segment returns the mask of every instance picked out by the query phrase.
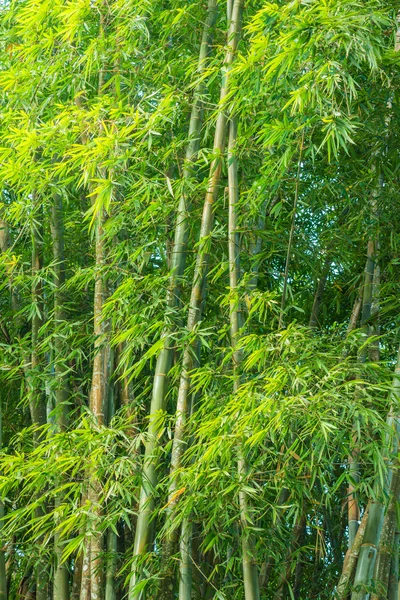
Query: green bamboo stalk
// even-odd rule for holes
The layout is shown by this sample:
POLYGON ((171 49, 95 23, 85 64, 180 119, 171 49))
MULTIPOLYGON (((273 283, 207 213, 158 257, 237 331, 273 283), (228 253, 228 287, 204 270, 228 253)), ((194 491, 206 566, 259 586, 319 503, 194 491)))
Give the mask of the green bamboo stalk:
POLYGON ((373 580, 376 590, 371 596, 371 600, 387 600, 392 558, 393 554, 397 517, 396 510, 396 505, 398 501, 400 486, 400 474, 397 467, 393 475, 391 483, 391 498, 385 516, 383 523, 382 530, 379 542, 377 558, 375 563, 373 580))
MULTIPOLYGON (((43 244, 43 236, 42 225, 38 220, 40 217, 37 210, 37 197, 34 192, 32 195, 32 203, 34 208, 34 212, 31 229, 32 251, 31 274, 32 272, 32 286, 31 290, 32 300, 32 304, 35 305, 35 309, 31 325, 31 370, 28 375, 28 392, 29 402, 32 424, 38 427, 45 425, 47 420, 46 409, 46 405, 40 380, 38 375, 42 361, 42 357, 39 348, 39 331, 43 323, 43 310, 42 285, 40 274, 43 264, 43 258, 42 254, 43 244)), ((43 562, 40 558, 36 564, 36 600, 47 600, 47 571, 43 562)), ((39 430, 34 430, 34 444, 37 445, 40 441, 41 433, 39 430)), ((36 518, 42 517, 42 510, 40 507, 36 509, 36 518)))
MULTIPOLYGON (((228 231, 229 269, 230 295, 231 293, 230 309, 231 343, 234 350, 233 358, 234 368, 234 394, 238 390, 240 383, 240 370, 243 357, 238 345, 240 338, 241 316, 237 295, 240 270, 239 255, 238 216, 239 190, 238 177, 238 163, 236 155, 237 133, 237 119, 234 115, 229 122, 228 157, 228 183, 229 205, 228 231)), ((242 530, 242 563, 244 583, 245 600, 258 600, 260 596, 259 591, 258 569, 254 559, 254 537, 248 530, 253 524, 249 508, 249 502, 246 492, 242 489, 239 493, 239 501, 242 530)), ((239 448, 238 470, 239 478, 245 480, 248 470, 243 450, 239 448)))
MULTIPOLYGON (((225 69, 220 92, 220 110, 218 114, 214 138, 213 153, 214 157, 210 169, 208 187, 203 208, 199 242, 189 308, 187 324, 187 331, 192 332, 201 318, 203 305, 205 284, 207 276, 209 253, 209 237, 212 230, 214 218, 214 205, 218 195, 222 164, 222 157, 224 152, 227 121, 226 109, 224 105, 229 91, 229 68, 233 61, 239 39, 241 26, 242 0, 235 0, 232 9, 232 18, 229 24, 227 49, 225 59, 225 69)), ((170 553, 175 540, 176 530, 173 526, 174 516, 178 500, 178 479, 176 474, 180 468, 183 454, 187 446, 186 433, 186 423, 190 410, 190 372, 194 366, 193 348, 187 347, 184 352, 181 375, 178 392, 175 427, 171 459, 169 495, 167 522, 168 537, 166 550, 170 553)), ((180 593, 185 597, 191 593, 189 589, 184 583, 180 583, 180 593)), ((191 588, 191 578, 185 576, 185 580, 191 588)), ((183 532, 187 532, 189 525, 185 522, 183 532)), ((181 559, 187 562, 184 554, 181 559)))
MULTIPOLYGON (((116 600, 115 580, 117 565, 117 535, 111 527, 107 531, 107 545, 106 575, 105 600, 116 600)), ((108 390, 108 408, 107 413, 108 423, 109 425, 114 416, 116 407, 114 381, 109 381, 108 390)), ((114 372, 114 354, 112 350, 110 352, 110 372, 114 372)))
MULTIPOLYGON (((168 324, 163 333, 164 345, 157 359, 153 383, 149 425, 143 465, 143 473, 138 515, 136 526, 133 555, 132 576, 129 587, 129 599, 134 600, 136 596, 134 589, 141 576, 141 569, 137 563, 140 558, 147 550, 150 537, 150 518, 153 508, 153 491, 157 482, 157 460, 154 455, 157 445, 157 434, 159 414, 164 410, 167 390, 167 376, 172 364, 173 352, 171 337, 174 331, 174 327, 168 324)), ((173 313, 178 305, 180 296, 180 285, 186 264, 189 224, 188 220, 191 208, 190 200, 187 194, 187 184, 193 174, 194 164, 197 159, 199 149, 204 110, 203 97, 206 87, 202 81, 195 89, 189 127, 189 141, 187 146, 183 174, 184 184, 177 211, 174 244, 171 257, 171 273, 167 298, 167 313, 173 313)), ((197 72, 200 78, 206 68, 206 60, 210 50, 213 26, 216 20, 217 10, 217 0, 209 0, 202 36, 197 72)))
POLYGON ((346 600, 348 597, 350 585, 353 576, 356 568, 361 546, 363 542, 366 527, 369 515, 370 508, 370 504, 368 504, 364 512, 362 519, 355 536, 352 547, 347 551, 343 565, 342 571, 335 594, 335 600, 346 600))
POLYGON ((393 553, 391 562, 390 575, 389 579, 388 592, 388 600, 398 600, 399 592, 399 551, 400 533, 397 529, 394 536, 393 553))
MULTIPOLYGON (((96 258, 95 273, 94 312, 94 334, 95 338, 94 347, 94 354, 90 400, 90 409, 97 424, 101 426, 105 424, 107 367, 107 355, 103 337, 105 329, 102 317, 102 312, 105 295, 104 268, 106 255, 104 237, 104 225, 105 213, 101 209, 96 218, 96 229, 95 254, 96 258)), ((96 531, 91 537, 90 544, 90 575, 91 581, 90 588, 91 600, 100 600, 103 595, 103 534, 96 531)), ((98 501, 101 491, 101 485, 97 478, 89 475, 89 485, 88 496, 93 508, 93 512, 99 517, 101 509, 98 501)))
MULTIPOLYGON (((358 500, 355 493, 355 486, 352 481, 357 483, 359 478, 359 472, 358 453, 356 436, 354 434, 354 451, 348 456, 349 474, 352 480, 349 484, 347 492, 348 502, 348 548, 352 547, 358 527, 360 514, 358 500)), ((368 322, 371 314, 374 286, 373 286, 375 262, 374 261, 374 244, 370 239, 367 248, 367 256, 364 274, 364 278, 362 300, 361 323, 363 334, 363 341, 366 342, 369 333, 368 326, 368 322)), ((359 358, 360 362, 365 362, 367 357, 367 351, 365 347, 360 351, 359 358)), ((373 508, 370 513, 375 514, 373 508)))
MULTIPOLYGON (((367 600, 369 596, 368 589, 372 582, 376 560, 378 552, 378 546, 382 530, 385 508, 383 502, 378 499, 371 501, 371 507, 363 542, 361 548, 355 576, 354 585, 355 589, 351 596, 351 600, 367 600)), ((400 348, 399 348, 392 386, 392 407, 398 402, 400 394, 400 348)), ((399 429, 398 420, 394 414, 394 409, 392 408, 388 416, 387 423, 393 430, 395 434, 395 446, 394 450, 397 454, 398 442, 398 433, 399 429)), ((387 477, 386 488, 391 484, 391 469, 389 466, 387 477)))
POLYGON ((179 600, 192 600, 192 545, 193 527, 190 519, 185 518, 182 524, 180 539, 180 552, 179 575, 179 600))
MULTIPOLYGON (((50 225, 53 249, 54 269, 54 322, 57 329, 65 319, 64 301, 62 288, 65 282, 65 266, 63 224, 63 209, 61 196, 56 195, 51 209, 50 225)), ((66 429, 68 414, 67 402, 68 398, 68 379, 65 373, 66 367, 62 360, 64 352, 62 337, 56 333, 54 342, 55 352, 55 364, 54 368, 56 383, 55 395, 56 403, 55 409, 57 428, 60 432, 66 429)), ((60 542, 60 536, 57 531, 54 535, 54 546, 56 561, 53 588, 53 600, 69 600, 69 575, 67 565, 62 562, 62 546, 60 542)), ((56 506, 61 502, 61 498, 56 498, 56 506)))

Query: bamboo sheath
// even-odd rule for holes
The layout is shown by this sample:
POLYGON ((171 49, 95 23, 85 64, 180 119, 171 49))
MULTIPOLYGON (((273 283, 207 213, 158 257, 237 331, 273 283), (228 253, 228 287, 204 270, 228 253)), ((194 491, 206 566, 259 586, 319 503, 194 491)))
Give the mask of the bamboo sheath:
MULTIPOLYGON (((140 557, 147 551, 149 541, 150 519, 153 506, 153 491, 157 483, 157 460, 154 455, 157 445, 157 435, 159 414, 164 410, 167 390, 167 376, 172 363, 174 349, 171 342, 171 335, 174 331, 174 325, 168 325, 163 333, 164 345, 157 359, 152 391, 152 396, 150 408, 150 416, 143 465, 143 473, 138 515, 136 526, 133 554, 134 560, 132 567, 132 575, 129 586, 129 599, 134 600, 138 598, 134 588, 141 577, 140 557)), ((187 247, 190 207, 190 203, 185 186, 180 198, 177 214, 174 243, 171 259, 171 274, 169 288, 167 295, 167 313, 173 316, 179 301, 181 280, 186 266, 187 247)), ((185 162, 183 174, 184 184, 188 183, 193 174, 194 163, 197 159, 200 143, 200 138, 203 119, 203 95, 205 91, 204 83, 200 83, 195 90, 189 126, 189 141, 186 151, 185 162)), ((202 75, 206 65, 206 60, 210 50, 212 29, 216 19, 217 7, 217 0, 209 0, 202 37, 198 65, 198 74, 202 75)))

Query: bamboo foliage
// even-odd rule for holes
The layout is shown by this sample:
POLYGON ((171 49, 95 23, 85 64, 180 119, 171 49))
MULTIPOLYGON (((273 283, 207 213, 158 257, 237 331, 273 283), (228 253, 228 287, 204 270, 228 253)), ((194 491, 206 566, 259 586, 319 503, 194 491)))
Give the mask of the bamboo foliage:
POLYGON ((396 7, 382 0, 333 0, 298 3, 137 0, 83 1, 20 0, 1 4, 0 142, 0 359, 2 447, 0 453, 0 600, 173 600, 254 600, 332 598, 398 598, 398 442, 399 220, 398 17, 396 7))

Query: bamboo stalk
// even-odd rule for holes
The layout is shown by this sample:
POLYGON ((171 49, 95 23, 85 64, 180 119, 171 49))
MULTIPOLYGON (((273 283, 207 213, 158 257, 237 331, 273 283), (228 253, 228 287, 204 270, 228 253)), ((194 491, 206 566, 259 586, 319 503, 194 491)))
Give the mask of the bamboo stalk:
MULTIPOLYGON (((384 503, 378 499, 371 502, 371 507, 363 542, 360 552, 354 583, 355 591, 352 593, 351 600, 367 600, 369 594, 368 589, 371 583, 373 577, 375 564, 378 552, 378 546, 382 529, 384 514, 384 503)), ((398 401, 400 392, 400 347, 399 349, 392 387, 392 396, 393 400, 392 407, 398 401)), ((398 419, 394 417, 392 408, 387 419, 387 424, 393 429, 395 436, 395 446, 394 450, 397 454, 398 442, 398 419)), ((391 481, 391 470, 389 466, 387 480, 387 487, 391 481)))
MULTIPOLYGON (((237 120, 234 115, 229 123, 228 158, 228 181, 229 203, 228 236, 230 295, 231 293, 230 309, 231 343, 234 350, 233 358, 234 384, 234 394, 238 390, 240 383, 240 368, 242 360, 242 352, 237 347, 239 342, 241 322, 240 306, 237 296, 240 270, 239 259, 238 213, 239 193, 238 176, 238 164, 235 152, 237 141, 237 120)), ((254 536, 248 531, 252 524, 252 520, 250 515, 248 498, 246 492, 242 489, 239 493, 239 501, 242 530, 242 563, 244 583, 245 600, 259 600, 259 586, 257 565, 254 561, 254 536)), ((248 470, 243 450, 239 448, 238 470, 239 478, 245 480, 248 470)))
MULTIPOLYGON (((65 319, 64 301, 62 288, 65 282, 65 266, 63 224, 63 209, 61 196, 56 195, 51 210, 50 228, 52 240, 54 264, 54 316, 55 328, 59 327, 65 319)), ((68 379, 65 373, 66 366, 62 361, 64 350, 62 338, 56 331, 54 344, 55 350, 55 359, 54 372, 57 385, 55 390, 56 408, 55 406, 57 428, 60 432, 66 429, 68 415, 67 404, 68 396, 68 379)), ((69 600, 69 575, 67 565, 62 562, 62 547, 59 534, 56 530, 54 537, 54 547, 56 559, 53 587, 53 600, 69 600)), ((56 506, 61 502, 61 498, 56 498, 56 506)))
MULTIPOLYGON (((167 388, 167 376, 172 364, 173 354, 173 347, 171 341, 171 335, 174 330, 174 326, 168 325, 163 333, 164 345, 157 359, 153 383, 149 422, 143 464, 143 475, 135 534, 133 554, 132 575, 129 586, 129 600, 136 600, 135 586, 141 577, 140 558, 147 550, 150 537, 150 518, 153 508, 153 491, 157 482, 157 460, 154 455, 157 444, 157 432, 160 412, 164 411, 167 388)), ((202 97, 205 91, 204 83, 200 83, 195 90, 189 126, 189 142, 187 146, 183 173, 184 183, 184 189, 181 195, 177 212, 174 243, 171 259, 171 273, 167 298, 167 313, 173 312, 179 303, 180 291, 180 284, 186 265, 187 248, 189 224, 190 204, 185 187, 193 174, 193 166, 198 156, 204 109, 202 97)), ((203 75, 206 64, 206 60, 210 50, 212 29, 216 19, 217 9, 217 0, 209 0, 202 37, 197 71, 199 76, 203 75)))
MULTIPOLYGON (((359 525, 359 509, 358 500, 355 493, 355 484, 352 482, 358 483, 359 476, 358 449, 356 435, 353 436, 354 446, 354 451, 348 456, 349 474, 353 481, 349 482, 347 493, 348 501, 348 548, 351 548, 359 525)), ((364 274, 364 281, 362 298, 362 303, 361 324, 363 332, 364 343, 368 336, 368 321, 371 315, 373 295, 374 261, 374 244, 370 239, 367 248, 367 256, 364 274)), ((359 354, 359 361, 364 363, 367 357, 367 352, 364 347, 359 354)), ((370 511, 374 514, 374 510, 370 511)))
MULTIPOLYGON (((43 310, 42 283, 40 274, 43 264, 43 236, 42 225, 39 220, 37 208, 37 198, 35 193, 32 193, 32 202, 34 211, 31 230, 32 244, 32 260, 31 264, 32 282, 31 292, 32 296, 32 303, 35 307, 31 328, 31 370, 28 376, 28 390, 29 402, 32 424, 38 427, 45 425, 47 420, 46 405, 40 380, 39 373, 43 357, 39 350, 39 331, 43 323, 43 310)), ((47 600, 47 573, 44 563, 40 558, 36 563, 36 600, 47 600)), ((39 445, 41 434, 39 429, 34 429, 34 444, 39 445)), ((43 513, 39 506, 36 510, 36 517, 39 518, 43 513)))
POLYGON ((388 593, 391 565, 393 554, 397 517, 396 510, 396 505, 398 501, 400 486, 400 474, 397 467, 391 480, 391 498, 385 516, 383 523, 382 530, 379 542, 377 558, 375 564, 373 577, 376 590, 371 596, 371 600, 386 600, 388 593))
MULTIPOLYGON (((107 549, 106 562, 106 571, 105 600, 115 600, 116 598, 115 580, 117 567, 117 534, 110 526, 107 531, 107 540, 106 545, 107 549)), ((107 415, 108 425, 112 421, 116 410, 114 381, 109 381, 108 390, 108 406, 107 415)), ((110 356, 110 372, 114 372, 114 353, 111 349, 110 356)))
POLYGON ((343 565, 342 571, 335 594, 335 600, 344 600, 348 597, 351 580, 355 571, 361 547, 363 541, 370 510, 370 504, 368 504, 364 512, 362 519, 355 536, 352 547, 347 551, 343 565))
MULTIPOLYGON (((90 400, 90 409, 97 425, 102 426, 105 422, 105 406, 107 371, 107 356, 103 337, 105 329, 102 317, 102 312, 105 295, 105 285, 103 272, 105 263, 104 221, 106 213, 101 209, 96 217, 95 248, 96 263, 95 270, 94 313, 94 334, 95 338, 94 347, 94 354, 90 400)), ((90 577, 91 581, 90 588, 91 600, 99 600, 103 594, 103 533, 96 532, 91 536, 90 545, 90 577)), ((95 515, 100 518, 101 508, 99 504, 99 497, 101 493, 101 485, 97 478, 89 475, 88 497, 95 515)))
POLYGON ((389 582, 388 589, 388 600, 398 600, 399 590, 399 551, 400 533, 397 529, 394 535, 393 554, 391 562, 389 582))

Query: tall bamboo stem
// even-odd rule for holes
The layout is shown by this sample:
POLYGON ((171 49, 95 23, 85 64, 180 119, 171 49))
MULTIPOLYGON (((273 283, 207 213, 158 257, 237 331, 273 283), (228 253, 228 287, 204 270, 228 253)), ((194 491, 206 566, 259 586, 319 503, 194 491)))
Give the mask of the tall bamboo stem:
MULTIPOLYGON (((56 421, 58 430, 63 432, 67 423, 68 380, 66 374, 66 366, 62 360, 64 350, 62 336, 57 332, 57 328, 61 326, 65 318, 63 287, 65 280, 65 266, 63 224, 63 209, 61 196, 56 195, 51 210, 50 228, 52 240, 54 264, 54 321, 56 330, 54 343, 55 351, 55 364, 54 368, 56 383, 55 395, 56 401, 56 421)), ((56 564, 54 578, 53 594, 54 600, 69 600, 69 575, 67 565, 62 562, 62 546, 60 542, 60 536, 57 531, 54 536, 54 546, 56 558, 56 564)), ((60 504, 61 498, 56 498, 56 504, 60 504)))
MULTIPOLYGON (((210 235, 212 230, 214 218, 214 205, 218 195, 222 166, 222 157, 224 153, 227 121, 227 115, 225 103, 229 90, 229 79, 230 67, 235 55, 239 39, 241 26, 242 0, 235 0, 232 7, 231 18, 229 25, 225 63, 225 68, 220 93, 220 109, 218 114, 214 138, 213 153, 214 158, 211 164, 208 185, 203 210, 198 248, 187 323, 187 330, 192 333, 201 318, 207 274, 210 248, 210 235)), ((171 533, 168 542, 169 546, 173 545, 176 532, 172 526, 175 511, 178 499, 176 494, 178 482, 176 474, 181 464, 183 454, 187 445, 186 436, 186 423, 190 408, 190 372, 194 367, 193 348, 188 346, 184 352, 180 382, 179 385, 171 463, 171 474, 169 490, 169 520, 171 533)), ((186 576, 185 580, 188 584, 180 583, 180 594, 184 597, 189 597, 191 584, 191 578, 186 576)), ((189 530, 189 524, 185 522, 182 530, 185 534, 189 530)), ((186 557, 184 553, 180 559, 186 561, 186 557)))
MULTIPOLYGON (((231 343, 234 350, 233 358, 234 368, 234 394, 238 390, 240 383, 240 370, 242 359, 242 352, 238 347, 241 323, 240 306, 237 296, 240 270, 239 259, 238 214, 239 193, 238 178, 238 164, 236 156, 237 132, 237 120, 234 115, 229 122, 228 157, 228 180, 229 202, 228 237, 230 295, 231 293, 230 309, 231 343)), ((247 493, 242 489, 239 494, 240 515, 242 528, 242 560, 245 600, 259 600, 259 586, 257 565, 254 560, 254 536, 249 532, 249 528, 252 524, 247 493)), ((238 470, 239 478, 245 480, 248 471, 243 450, 239 448, 238 470)))
MULTIPOLYGON (((359 472, 358 453, 356 436, 354 434, 354 449, 348 459, 349 469, 349 473, 351 480, 348 486, 348 548, 352 547, 358 527, 360 514, 358 500, 355 493, 355 483, 357 483, 359 476, 359 472)), ((370 239, 367 248, 367 256, 364 274, 364 281, 362 298, 361 324, 363 332, 363 338, 365 343, 368 337, 368 321, 371 315, 371 310, 373 297, 374 259, 374 244, 370 239)), ((360 362, 365 362, 367 356, 367 352, 364 346, 360 353, 359 358, 360 362)), ((370 511, 374 514, 374 510, 370 511)))
MULTIPOLYGON (((32 193, 32 202, 34 209, 31 232, 32 238, 32 260, 31 264, 32 282, 32 303, 35 307, 31 328, 31 371, 28 376, 28 390, 30 411, 33 426, 40 427, 46 424, 46 405, 39 375, 42 358, 39 348, 39 332, 43 322, 43 310, 42 283, 40 274, 43 264, 43 234, 41 222, 37 202, 37 195, 32 193)), ((36 600, 47 600, 47 574, 43 562, 39 559, 36 564, 36 600)), ((40 430, 34 430, 34 441, 35 445, 40 442, 40 430)), ((42 515, 42 510, 39 506, 35 511, 38 518, 42 515)))
MULTIPOLYGON (((173 354, 173 347, 171 343, 171 335, 175 328, 168 324, 163 334, 164 345, 157 359, 153 384, 149 421, 143 466, 143 473, 138 515, 136 526, 133 555, 132 576, 129 587, 129 600, 136 600, 135 586, 141 576, 141 570, 138 561, 147 550, 150 537, 150 518, 153 507, 153 491, 157 482, 157 460, 155 456, 155 450, 157 446, 157 432, 160 412, 164 411, 167 388, 167 376, 172 364, 173 354)), ((203 119, 203 97, 205 90, 204 84, 200 83, 195 90, 189 126, 189 142, 187 147, 183 174, 184 182, 184 189, 181 195, 177 212, 174 245, 171 258, 171 274, 167 299, 167 312, 173 313, 179 302, 181 281, 185 268, 186 262, 190 207, 186 186, 193 174, 194 164, 197 158, 200 145, 200 138, 203 119)), ((198 65, 198 76, 202 75, 206 65, 206 60, 210 50, 212 29, 216 19, 217 7, 217 0, 209 0, 202 37, 198 65)))

